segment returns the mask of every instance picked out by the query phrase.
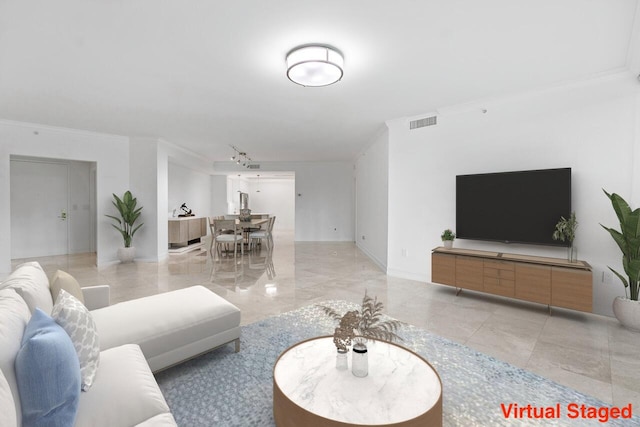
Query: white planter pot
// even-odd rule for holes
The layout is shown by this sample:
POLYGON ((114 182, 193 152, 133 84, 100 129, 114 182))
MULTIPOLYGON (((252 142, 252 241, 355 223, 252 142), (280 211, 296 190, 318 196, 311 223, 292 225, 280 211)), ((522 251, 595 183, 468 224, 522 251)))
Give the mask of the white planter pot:
POLYGON ((133 262, 135 255, 135 247, 123 247, 118 249, 118 259, 123 263, 128 263, 133 262))
POLYGON ((622 325, 628 329, 640 332, 640 302, 619 296, 614 299, 613 305, 613 309, 615 316, 622 325))
POLYGON ((446 249, 451 249, 453 245, 453 240, 443 240, 443 244, 446 249))

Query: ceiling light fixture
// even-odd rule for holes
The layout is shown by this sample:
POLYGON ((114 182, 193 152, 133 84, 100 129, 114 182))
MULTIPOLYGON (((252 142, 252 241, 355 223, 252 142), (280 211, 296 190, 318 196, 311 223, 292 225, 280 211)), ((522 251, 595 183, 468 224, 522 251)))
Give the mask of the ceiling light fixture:
POLYGON ((286 57, 287 69, 287 77, 293 82, 303 86, 316 87, 326 86, 335 83, 341 79, 343 75, 344 60, 342 54, 337 50, 329 46, 317 45, 304 45, 296 48, 289 52, 286 57))
POLYGON ((243 164, 241 165, 248 168, 250 168, 252 160, 247 154, 246 152, 242 151, 236 147, 232 145, 228 145, 234 150, 234 154, 231 158, 232 162, 234 159, 237 165, 243 164))

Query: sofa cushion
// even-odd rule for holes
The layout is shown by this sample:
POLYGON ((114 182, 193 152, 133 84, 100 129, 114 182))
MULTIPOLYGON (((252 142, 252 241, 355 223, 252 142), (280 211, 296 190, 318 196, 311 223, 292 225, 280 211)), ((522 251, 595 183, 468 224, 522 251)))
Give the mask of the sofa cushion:
POLYGON ((73 425, 78 409, 80 390, 80 370, 78 358, 70 338, 64 330, 47 314, 37 307, 26 327, 22 341, 22 345, 16 357, 15 368, 22 409, 22 422, 24 426, 43 427, 66 427, 73 425))
POLYGON ((63 289, 80 301, 83 304, 85 304, 83 293, 79 284, 75 278, 68 273, 61 270, 57 270, 52 277, 50 284, 50 292, 54 305, 57 300, 60 290, 63 289))
POLYGON ((99 363, 100 350, 98 337, 95 324, 91 314, 87 309, 80 301, 63 289, 60 289, 57 299, 52 311, 52 317, 67 333, 70 337, 72 341, 79 359, 82 382, 82 390, 85 391, 90 388, 97 371, 99 363))
POLYGON ((22 298, 12 289, 0 289, 0 369, 3 373, 10 388, 12 393, 15 406, 15 413, 18 421, 18 425, 21 425, 21 413, 20 398, 14 368, 16 356, 20 348, 23 334, 31 315, 28 307, 22 298))
POLYGON ((38 262, 28 262, 19 265, 0 286, 0 288, 12 288, 24 299, 32 313, 38 308, 42 309, 46 314, 50 314, 53 307, 48 278, 38 262))
POLYGON ((99 331, 101 350, 128 343, 139 344, 152 370, 156 371, 238 338, 240 334, 240 309, 208 289, 201 286, 193 286, 188 288, 123 302, 91 311, 99 331))
POLYGON ((138 427, 173 427, 177 426, 175 419, 171 413, 165 413, 156 416, 135 426, 138 427))
POLYGON ((7 427, 18 427, 17 421, 15 404, 12 393, 8 383, 1 370, 0 371, 0 426, 7 427))
POLYGON ((93 427, 134 426, 144 422, 160 414, 169 413, 169 408, 142 353, 137 345, 130 344, 105 350, 101 354, 100 368, 93 385, 89 391, 81 393, 79 410, 75 425, 79 427, 93 427))

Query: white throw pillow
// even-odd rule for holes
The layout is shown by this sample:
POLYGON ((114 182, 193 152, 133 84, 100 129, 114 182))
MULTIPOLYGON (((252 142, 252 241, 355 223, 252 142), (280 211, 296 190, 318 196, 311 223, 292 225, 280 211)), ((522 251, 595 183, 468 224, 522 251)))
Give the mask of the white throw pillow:
POLYGON ((61 289, 52 311, 52 317, 70 336, 79 358, 82 382, 82 390, 87 391, 93 383, 99 364, 100 349, 98 336, 96 326, 92 316, 85 306, 76 298, 63 289, 61 289))
POLYGON ((0 371, 0 426, 13 427, 17 427, 16 409, 12 393, 8 383, 1 370, 0 371))
POLYGON ((12 289, 0 289, 0 369, 3 373, 10 388, 13 396, 13 400, 15 405, 14 412, 18 420, 18 425, 21 425, 22 410, 20 403, 20 398, 14 368, 16 356, 21 346, 24 331, 28 323, 31 316, 29 309, 25 301, 12 289))
POLYGON ((39 308, 47 314, 51 313, 53 303, 49 287, 49 281, 46 274, 43 270, 39 263, 34 261, 20 264, 0 286, 1 289, 10 288, 14 289, 24 300, 28 306, 32 315, 36 308, 39 308))

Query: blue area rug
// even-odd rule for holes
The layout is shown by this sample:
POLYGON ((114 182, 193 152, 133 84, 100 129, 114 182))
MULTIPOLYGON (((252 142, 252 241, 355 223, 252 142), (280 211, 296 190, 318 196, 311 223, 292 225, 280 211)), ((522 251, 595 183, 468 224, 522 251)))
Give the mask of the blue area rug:
MULTIPOLYGON (((309 306, 242 327, 241 352, 235 353, 231 344, 158 374, 157 380, 179 426, 184 427, 237 426, 274 426, 272 410, 272 377, 274 364, 279 355, 290 346, 305 339, 333 333, 334 323, 315 306, 309 306)), ((584 419, 578 411, 578 418, 570 418, 572 405, 580 411, 580 405, 610 408, 610 405, 544 378, 413 326, 407 325, 398 333, 405 339, 401 344, 423 356, 439 372, 443 385, 443 426, 499 426, 640 426, 640 419, 610 419, 605 423, 595 419, 584 419), (501 404, 521 406, 553 407, 559 404, 561 419, 505 418, 501 404)), ((330 301, 323 304, 342 312, 359 308, 356 304, 340 301, 330 301)))

